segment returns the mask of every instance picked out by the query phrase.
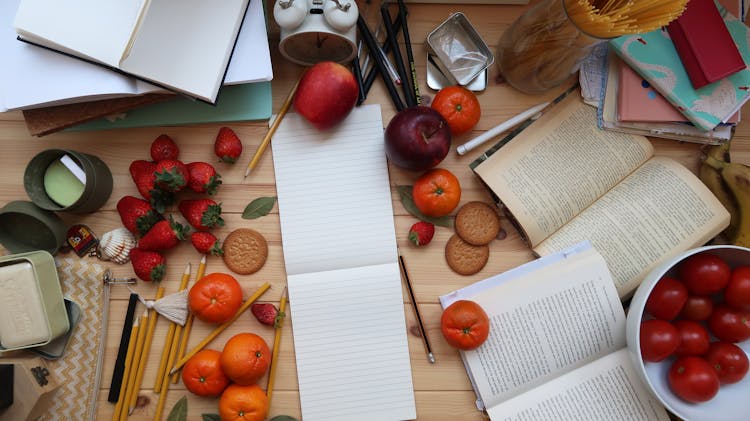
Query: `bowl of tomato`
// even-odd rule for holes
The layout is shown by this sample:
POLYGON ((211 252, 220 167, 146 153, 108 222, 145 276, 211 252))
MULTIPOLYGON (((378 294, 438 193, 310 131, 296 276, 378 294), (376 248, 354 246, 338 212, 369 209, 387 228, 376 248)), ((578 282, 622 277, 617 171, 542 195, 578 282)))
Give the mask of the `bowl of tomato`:
POLYGON ((684 420, 695 421, 720 419, 727 421, 747 420, 750 413, 750 362, 750 249, 731 245, 717 245, 691 249, 672 258, 653 269, 644 279, 632 297, 627 316, 626 335, 629 353, 643 381, 667 409, 684 420))

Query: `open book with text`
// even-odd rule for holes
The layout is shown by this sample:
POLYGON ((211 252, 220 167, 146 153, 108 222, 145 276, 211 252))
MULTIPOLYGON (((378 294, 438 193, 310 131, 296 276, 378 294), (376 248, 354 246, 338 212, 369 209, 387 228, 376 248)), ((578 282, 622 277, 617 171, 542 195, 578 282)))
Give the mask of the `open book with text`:
POLYGON ((647 272, 660 262, 677 253, 704 244, 723 230, 729 224, 729 213, 697 177, 681 164, 669 158, 656 156, 649 140, 642 136, 601 130, 596 127, 596 110, 584 104, 577 95, 569 95, 499 150, 475 167, 474 171, 498 199, 504 209, 536 254, 541 256, 553 253, 584 240, 589 240, 604 257, 612 273, 618 293, 623 298, 630 296, 647 272))
POLYGON ((639 377, 626 345, 625 332, 625 314, 606 263, 600 254, 586 241, 440 297, 440 303, 444 308, 458 300, 472 300, 481 305, 491 320, 489 337, 478 349, 460 352, 478 399, 477 407, 486 410, 491 420, 568 419, 582 421, 606 420, 613 421, 633 419, 663 421, 670 419, 665 410, 652 395, 639 377))
POLYGON ((219 2, 196 0, 113 0, 109 1, 89 0, 22 0, 15 15, 14 26, 21 40, 108 67, 189 96, 214 103, 224 77, 249 0, 226 0, 219 2))

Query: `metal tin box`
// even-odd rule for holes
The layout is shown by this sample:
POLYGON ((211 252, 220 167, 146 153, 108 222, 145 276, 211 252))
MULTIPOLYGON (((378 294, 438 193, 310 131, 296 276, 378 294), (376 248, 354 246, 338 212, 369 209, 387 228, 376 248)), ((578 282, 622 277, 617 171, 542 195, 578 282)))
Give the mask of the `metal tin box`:
POLYGON ((39 250, 31 252, 0 256, 0 351, 33 347, 44 345, 69 331, 69 321, 54 260, 50 253, 39 250))
POLYGON ((463 13, 457 11, 427 35, 427 41, 428 51, 438 59, 434 61, 446 77, 452 84, 467 85, 494 63, 494 56, 487 45, 463 13))

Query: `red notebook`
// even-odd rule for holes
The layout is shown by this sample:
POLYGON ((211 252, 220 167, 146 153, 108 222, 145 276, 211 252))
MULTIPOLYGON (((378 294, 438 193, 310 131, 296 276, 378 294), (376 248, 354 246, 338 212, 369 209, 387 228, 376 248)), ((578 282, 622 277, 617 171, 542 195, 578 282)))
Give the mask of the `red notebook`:
POLYGON ((745 64, 713 0, 690 0, 685 10, 681 16, 666 27, 693 85, 696 89, 726 77, 745 68, 745 64))

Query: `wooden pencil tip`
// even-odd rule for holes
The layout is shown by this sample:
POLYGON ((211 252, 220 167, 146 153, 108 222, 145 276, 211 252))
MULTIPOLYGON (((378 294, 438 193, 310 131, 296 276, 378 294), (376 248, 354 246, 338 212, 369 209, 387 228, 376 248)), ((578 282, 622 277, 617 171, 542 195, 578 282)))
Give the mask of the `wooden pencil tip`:
POLYGON ((201 265, 205 265, 207 260, 207 258, 205 254, 204 254, 201 259, 200 262, 201 265))
POLYGON ((191 264, 189 263, 187 263, 184 271, 183 274, 186 275, 190 274, 191 268, 191 264))

